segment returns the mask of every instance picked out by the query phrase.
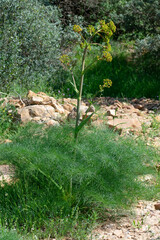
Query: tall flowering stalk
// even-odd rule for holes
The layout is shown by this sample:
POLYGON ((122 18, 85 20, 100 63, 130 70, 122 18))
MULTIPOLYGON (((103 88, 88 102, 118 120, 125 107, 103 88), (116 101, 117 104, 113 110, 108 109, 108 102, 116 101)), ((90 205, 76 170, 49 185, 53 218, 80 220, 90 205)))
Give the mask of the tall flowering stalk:
MULTIPOLYGON (((75 128, 75 139, 77 139, 78 133, 82 127, 86 124, 88 120, 92 117, 93 113, 86 118, 80 122, 80 111, 82 95, 84 78, 85 73, 91 65, 97 61, 102 60, 107 60, 105 61, 110 62, 112 61, 112 57, 110 53, 111 51, 110 39, 113 34, 116 30, 116 27, 112 20, 108 23, 105 23, 105 20, 100 20, 96 27, 92 26, 94 25, 89 25, 87 28, 88 37, 84 37, 87 35, 83 33, 83 29, 78 25, 74 25, 73 27, 73 31, 79 36, 80 36, 81 41, 79 42, 80 46, 83 50, 82 57, 81 74, 79 90, 78 91, 72 68, 72 59, 67 55, 62 55, 60 59, 60 60, 64 67, 68 69, 71 73, 72 77, 72 81, 71 83, 73 86, 77 94, 77 112, 75 128), (100 47, 100 53, 89 66, 85 66, 85 61, 87 54, 87 52, 91 50, 93 45, 94 46, 96 45, 100 47), (102 39, 101 43, 96 43, 94 40, 96 35, 97 35, 102 38, 102 39)), ((103 81, 103 85, 98 86, 100 87, 99 92, 102 92, 106 86, 108 88, 112 86, 112 81, 108 79, 104 79, 103 81)))

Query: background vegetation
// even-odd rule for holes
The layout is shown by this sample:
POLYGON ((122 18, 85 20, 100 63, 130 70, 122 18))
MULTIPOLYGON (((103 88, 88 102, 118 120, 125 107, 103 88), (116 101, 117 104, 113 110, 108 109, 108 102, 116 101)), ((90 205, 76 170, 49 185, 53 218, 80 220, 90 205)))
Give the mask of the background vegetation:
MULTIPOLYGON (((107 0, 103 0, 99 1, 95 0, 81 1, 80 2, 67 0, 63 1, 59 0, 41 0, 37 1, 29 0, 25 1, 13 0, 2 0, 0 8, 0 46, 1 52, 0 79, 1 77, 0 85, 1 91, 8 92, 16 91, 21 94, 25 92, 29 89, 46 91, 51 93, 60 90, 69 96, 73 93, 70 87, 71 92, 64 87, 69 77, 60 65, 59 56, 63 53, 69 50, 77 50, 74 45, 75 37, 72 31, 72 25, 77 23, 84 27, 89 24, 94 24, 98 19, 113 20, 117 27, 116 35, 112 41, 116 41, 115 47, 113 51, 114 58, 113 63, 106 65, 102 63, 88 72, 88 80, 86 84, 90 86, 86 89, 87 94, 92 94, 97 85, 97 77, 93 77, 97 68, 102 70, 96 74, 99 75, 98 83, 102 77, 108 75, 112 77, 113 85, 109 93, 113 96, 142 97, 158 97, 160 93, 160 59, 160 4, 158 0, 125 0, 121 1, 107 0), (134 87, 134 92, 127 91, 134 87)), ((94 58, 91 54, 90 59, 94 58)), ((81 63, 79 61, 78 69, 81 63)))

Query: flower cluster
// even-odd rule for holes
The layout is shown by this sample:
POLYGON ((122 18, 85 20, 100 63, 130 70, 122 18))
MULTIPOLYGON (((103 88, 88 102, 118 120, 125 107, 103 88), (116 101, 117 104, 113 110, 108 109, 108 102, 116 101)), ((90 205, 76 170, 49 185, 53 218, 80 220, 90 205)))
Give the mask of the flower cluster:
POLYGON ((116 27, 113 21, 110 21, 109 24, 110 29, 114 32, 116 31, 116 27))
POLYGON ((111 46, 108 42, 108 44, 104 46, 104 50, 105 48, 109 53, 111 50, 111 46))
POLYGON ((82 28, 78 25, 74 25, 73 27, 73 31, 77 33, 78 33, 82 32, 82 28))
POLYGON ((110 29, 108 25, 107 24, 103 24, 102 26, 101 24, 101 28, 104 33, 108 33, 106 32, 110 31, 110 29))
POLYGON ((106 60, 107 62, 111 62, 112 60, 112 56, 111 55, 108 51, 108 50, 109 49, 105 50, 104 49, 102 59, 106 60))
POLYGON ((69 56, 65 54, 61 56, 60 59, 61 63, 66 65, 69 66, 71 62, 71 60, 69 56))
POLYGON ((110 39, 110 37, 114 34, 112 33, 116 31, 116 27, 113 21, 110 21, 110 22, 106 24, 105 21, 106 20, 102 20, 99 22, 101 27, 101 31, 107 36, 107 41, 109 37, 110 39))
POLYGON ((99 22, 101 26, 105 25, 105 20, 100 20, 99 22))
POLYGON ((111 29, 109 27, 108 31, 105 32, 109 39, 113 34, 113 33, 111 29))
POLYGON ((93 25, 88 25, 87 30, 90 34, 91 36, 94 32, 95 34, 95 29, 93 25))
POLYGON ((103 86, 107 88, 110 88, 112 85, 112 81, 109 79, 104 79, 103 82, 104 83, 103 86))
POLYGON ((101 92, 105 91, 104 90, 104 88, 110 88, 112 85, 112 81, 109 79, 104 79, 103 81, 103 85, 99 85, 100 91, 101 92))

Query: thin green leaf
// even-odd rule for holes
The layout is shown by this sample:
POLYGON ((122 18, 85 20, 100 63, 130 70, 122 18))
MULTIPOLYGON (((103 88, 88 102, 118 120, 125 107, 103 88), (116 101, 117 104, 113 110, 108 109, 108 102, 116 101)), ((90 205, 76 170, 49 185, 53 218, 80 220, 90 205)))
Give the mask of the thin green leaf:
POLYGON ((83 120, 82 121, 75 129, 75 135, 79 134, 78 133, 82 128, 90 119, 93 115, 94 113, 93 111, 93 113, 88 116, 88 117, 83 120))

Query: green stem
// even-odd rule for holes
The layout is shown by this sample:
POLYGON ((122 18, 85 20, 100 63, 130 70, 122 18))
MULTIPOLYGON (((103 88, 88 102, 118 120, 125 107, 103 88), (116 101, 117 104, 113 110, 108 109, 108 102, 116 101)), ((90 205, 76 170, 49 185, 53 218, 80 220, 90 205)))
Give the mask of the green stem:
POLYGON ((76 83, 72 69, 71 71, 70 69, 73 81, 73 85, 76 93, 78 93, 78 91, 76 83))
POLYGON ((85 74, 88 69, 96 62, 98 61, 97 58, 97 56, 92 63, 91 63, 85 68, 83 73, 85 74))
POLYGON ((37 170, 43 175, 47 178, 61 191, 64 196, 65 194, 63 187, 56 182, 53 178, 50 177, 52 176, 50 176, 43 171, 38 167, 30 161, 25 158, 25 161, 32 165, 34 168, 35 169, 37 170))
MULTIPOLYGON (((83 53, 82 61, 81 78, 79 90, 79 95, 77 99, 77 113, 76 120, 76 124, 75 128, 77 128, 79 123, 80 115, 80 109, 82 94, 83 86, 84 76, 85 60, 86 55, 88 46, 86 44, 86 46, 83 53)), ((77 138, 77 134, 75 130, 75 139, 77 138)))

